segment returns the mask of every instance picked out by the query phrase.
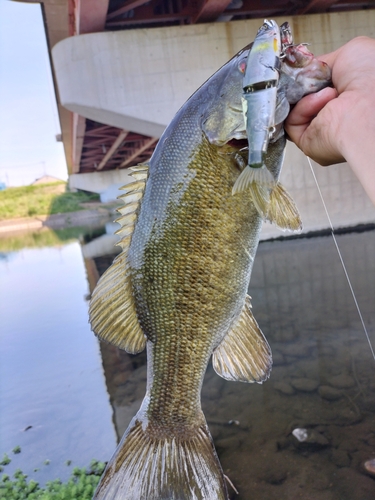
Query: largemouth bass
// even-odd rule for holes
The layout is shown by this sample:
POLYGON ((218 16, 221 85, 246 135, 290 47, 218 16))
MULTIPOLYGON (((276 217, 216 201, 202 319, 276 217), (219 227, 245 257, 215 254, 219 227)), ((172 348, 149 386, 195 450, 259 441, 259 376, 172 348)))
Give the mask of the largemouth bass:
MULTIPOLYGON (((247 291, 263 218, 245 189, 232 194, 234 184, 246 166, 247 154, 242 141, 247 139, 241 99, 244 73, 249 52, 249 46, 237 54, 200 87, 178 112, 163 134, 148 164, 138 166, 133 170, 134 182, 124 187, 122 215, 119 219, 122 252, 101 278, 93 294, 90 306, 90 319, 93 331, 101 338, 131 353, 141 352, 146 346, 148 359, 147 391, 142 406, 128 427, 97 488, 94 499, 152 500, 226 500, 228 496, 223 473, 201 408, 200 395, 204 375, 211 355, 215 371, 227 380, 262 383, 268 378, 272 363, 271 350, 252 313, 247 291)), ((295 229, 301 226, 298 213, 292 201, 278 181, 285 145, 285 138, 281 132, 276 140, 270 143, 263 161, 276 182, 270 197, 276 201, 267 213, 267 218, 282 227, 295 229)), ((279 85, 277 103, 287 99, 288 90, 279 85)), ((293 87, 293 70, 287 77, 289 90, 293 87)))

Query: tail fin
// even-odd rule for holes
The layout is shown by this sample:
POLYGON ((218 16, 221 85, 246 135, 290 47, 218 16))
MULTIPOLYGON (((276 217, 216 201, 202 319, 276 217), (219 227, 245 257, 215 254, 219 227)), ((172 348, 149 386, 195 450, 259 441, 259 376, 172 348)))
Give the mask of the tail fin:
POLYGON ((247 165, 241 173, 237 179, 234 185, 232 190, 232 194, 239 192, 245 191, 249 189, 253 183, 259 184, 261 187, 268 188, 273 188, 276 182, 273 176, 266 166, 266 164, 258 168, 254 168, 249 165, 247 165))
POLYGON ((261 168, 252 168, 251 166, 247 165, 237 179, 233 187, 232 192, 233 195, 240 192, 247 191, 260 215, 265 219, 268 209, 270 201, 270 191, 275 187, 276 181, 271 173, 264 164, 261 168))
POLYGON ((224 500, 228 499, 224 476, 208 428, 205 423, 199 427, 196 433, 186 438, 172 435, 160 439, 148 434, 142 427, 142 422, 135 416, 124 435, 114 455, 108 464, 92 500, 224 500))

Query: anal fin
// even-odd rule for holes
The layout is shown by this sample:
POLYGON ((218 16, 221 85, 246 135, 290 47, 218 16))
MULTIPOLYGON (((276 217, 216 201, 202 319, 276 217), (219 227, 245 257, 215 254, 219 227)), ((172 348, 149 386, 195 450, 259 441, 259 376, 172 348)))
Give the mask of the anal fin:
POLYGON ((251 311, 250 297, 247 295, 245 303, 239 318, 236 323, 213 353, 213 366, 216 372, 226 380, 248 382, 256 382, 261 383, 269 377, 272 365, 272 356, 270 347, 259 327, 251 311))

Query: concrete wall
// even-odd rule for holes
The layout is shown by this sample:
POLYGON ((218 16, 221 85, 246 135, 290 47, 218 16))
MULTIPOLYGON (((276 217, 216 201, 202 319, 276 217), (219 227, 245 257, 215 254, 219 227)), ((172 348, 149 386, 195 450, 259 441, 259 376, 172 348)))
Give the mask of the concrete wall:
MULTIPOLYGON (((364 190, 347 163, 338 164, 328 167, 322 167, 314 162, 312 164, 316 178, 334 228, 346 227, 375 222, 375 207, 368 198, 364 190)), ((312 173, 306 157, 295 145, 288 143, 287 151, 280 180, 294 199, 301 215, 303 224, 303 232, 307 232, 329 228, 330 225, 312 173)), ((265 223, 262 232, 262 239, 266 239, 281 236, 286 236, 291 233, 281 231, 270 224, 265 223)))
MULTIPOLYGON (((175 27, 92 34, 70 38, 57 44, 52 51, 62 103, 69 109, 82 115, 107 124, 153 136, 159 136, 178 109, 193 91, 234 54, 253 39, 260 24, 261 20, 251 20, 175 27)), ((312 51, 317 55, 331 51, 357 35, 375 36, 375 10, 301 16, 288 19, 296 42, 310 41, 312 51)), ((340 165, 327 168, 316 167, 316 175, 335 226, 345 226, 375 221, 375 210, 348 166, 340 165)), ((328 222, 306 159, 295 147, 291 146, 288 150, 283 170, 282 179, 299 206, 306 231, 329 227, 328 222)), ((264 230, 265 237, 276 236, 281 233, 271 225, 264 230)), ((275 18, 281 24, 286 18, 275 18)))
POLYGON ((100 194, 101 201, 106 202, 115 200, 121 193, 119 190, 120 187, 135 180, 129 175, 130 170, 125 169, 119 170, 103 171, 94 173, 76 174, 70 175, 69 180, 69 186, 71 190, 83 190, 100 194))
MULTIPOLYGON (((198 87, 239 50, 253 40, 260 25, 261 20, 250 20, 174 27, 97 33, 72 37, 58 43, 52 50, 61 101, 70 110, 92 119, 128 130, 158 137, 182 104, 198 87)), ((291 24, 295 41, 309 41, 314 53, 319 54, 333 50, 358 34, 375 35, 375 11, 358 11, 332 14, 301 16, 289 18, 275 18, 280 24, 287 19, 291 24)))

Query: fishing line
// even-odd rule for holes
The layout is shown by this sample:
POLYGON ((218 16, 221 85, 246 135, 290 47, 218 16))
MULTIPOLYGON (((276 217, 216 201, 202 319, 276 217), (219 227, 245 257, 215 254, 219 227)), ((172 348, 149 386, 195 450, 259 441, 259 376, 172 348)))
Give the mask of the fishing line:
POLYGON ((375 354, 364 320, 351 283, 347 270, 345 265, 336 239, 332 222, 327 209, 326 205, 315 174, 310 158, 306 156, 316 185, 323 205, 325 211, 328 219, 332 236, 347 280, 353 299, 364 331, 373 357, 375 362, 375 354))

